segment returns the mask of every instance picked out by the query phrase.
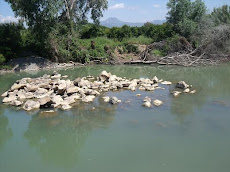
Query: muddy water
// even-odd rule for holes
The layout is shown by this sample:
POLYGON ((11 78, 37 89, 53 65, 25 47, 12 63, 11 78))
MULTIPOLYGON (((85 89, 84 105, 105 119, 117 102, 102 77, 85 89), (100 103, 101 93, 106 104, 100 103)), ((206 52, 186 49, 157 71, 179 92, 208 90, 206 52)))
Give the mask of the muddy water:
MULTIPOLYGON (((198 92, 193 95, 182 95, 175 99, 168 93, 175 88, 165 86, 166 90, 158 90, 153 93, 138 91, 134 92, 128 91, 106 93, 105 95, 116 95, 123 103, 113 106, 103 102, 99 97, 91 104, 77 103, 75 107, 68 111, 59 111, 50 115, 39 112, 28 113, 10 106, 0 104, 0 172, 26 171, 32 172, 61 172, 65 171, 76 172, 116 172, 120 171, 129 172, 195 172, 228 172, 230 168, 230 134, 230 65, 223 65, 215 67, 192 68, 145 66, 89 66, 59 71, 62 75, 67 75, 72 79, 89 75, 97 76, 102 70, 106 70, 116 75, 129 78, 152 77, 156 75, 160 78, 174 82, 184 80, 195 88, 198 92), (153 99, 157 98, 163 101, 164 105, 158 108, 154 107, 148 109, 141 106, 143 98, 148 95, 153 99), (142 97, 135 97, 140 93, 142 97)), ((36 77, 53 71, 41 71, 33 74, 23 73, 0 76, 0 94, 5 91, 18 79, 25 77, 36 77)))

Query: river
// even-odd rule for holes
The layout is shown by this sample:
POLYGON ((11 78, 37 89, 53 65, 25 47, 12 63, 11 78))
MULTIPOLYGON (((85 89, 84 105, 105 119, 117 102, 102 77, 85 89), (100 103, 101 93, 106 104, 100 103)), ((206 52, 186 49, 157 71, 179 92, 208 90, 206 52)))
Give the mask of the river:
MULTIPOLYGON (((184 79, 188 84, 192 84, 198 93, 194 94, 182 95, 176 98, 172 97, 169 93, 175 86, 167 86, 165 90, 151 92, 135 91, 110 92, 106 95, 116 95, 123 103, 113 106, 103 102, 100 97, 90 104, 79 103, 72 109, 68 111, 59 111, 53 116, 45 117, 39 112, 31 114, 7 105, 0 104, 0 172, 7 172, 21 171, 26 172, 91 172, 154 172, 228 172, 230 168, 230 96, 230 64, 212 67, 189 68, 166 66, 107 66, 101 65, 80 67, 58 71, 64 75, 68 75, 71 80, 75 78, 89 75, 98 76, 101 71, 105 70, 119 76, 130 78, 152 78, 156 76, 174 83, 184 79), (163 101, 164 105, 160 107, 142 108, 142 100, 146 95, 163 101), (142 97, 135 97, 140 93, 142 97)), ((15 81, 24 77, 37 77, 53 71, 42 71, 35 73, 27 73, 7 74, 0 77, 0 93, 5 92, 15 81)))

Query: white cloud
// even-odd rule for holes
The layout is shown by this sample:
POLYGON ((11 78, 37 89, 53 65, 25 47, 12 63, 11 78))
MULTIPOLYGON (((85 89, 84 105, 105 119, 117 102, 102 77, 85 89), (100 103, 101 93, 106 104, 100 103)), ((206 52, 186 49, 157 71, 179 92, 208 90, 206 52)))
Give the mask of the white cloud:
POLYGON ((154 4, 153 7, 155 8, 159 8, 162 7, 158 4, 154 4))
POLYGON ((4 16, 0 15, 0 23, 4 23, 15 22, 17 23, 19 19, 20 18, 16 18, 12 16, 4 16))
POLYGON ((118 3, 120 4, 116 4, 114 5, 109 7, 109 9, 113 10, 118 9, 124 9, 125 8, 125 4, 123 3, 118 3))

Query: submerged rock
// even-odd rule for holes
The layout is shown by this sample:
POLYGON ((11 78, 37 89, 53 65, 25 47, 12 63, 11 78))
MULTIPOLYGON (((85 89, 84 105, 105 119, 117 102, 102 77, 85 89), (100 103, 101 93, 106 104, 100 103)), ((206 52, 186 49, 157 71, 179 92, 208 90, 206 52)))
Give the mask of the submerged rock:
POLYGON ((73 107, 67 104, 64 105, 62 105, 61 109, 64 110, 68 110, 72 108, 73 107))
POLYGON ((193 90, 189 93, 191 94, 195 94, 196 92, 196 90, 193 90))
POLYGON ((144 102, 151 102, 151 98, 147 97, 145 97, 143 101, 144 102))
POLYGON ((164 81, 160 83, 163 85, 171 85, 173 83, 169 81, 164 81))
POLYGON ((172 93, 174 97, 178 97, 182 92, 177 91, 173 91, 172 93))

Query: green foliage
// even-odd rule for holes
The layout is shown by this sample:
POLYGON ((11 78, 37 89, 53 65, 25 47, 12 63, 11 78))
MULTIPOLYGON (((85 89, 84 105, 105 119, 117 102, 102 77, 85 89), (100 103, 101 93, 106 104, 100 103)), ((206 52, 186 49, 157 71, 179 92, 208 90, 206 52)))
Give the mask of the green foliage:
POLYGON ((1 55, 0 53, 0 64, 4 63, 6 59, 5 58, 2 53, 1 55))
POLYGON ((145 36, 142 35, 138 37, 132 37, 128 39, 125 40, 126 43, 131 44, 137 44, 144 45, 148 45, 152 43, 153 43, 153 39, 149 38, 145 36))
POLYGON ((106 31, 107 33, 109 29, 103 26, 91 24, 89 24, 81 26, 80 31, 79 30, 80 38, 82 39, 86 39, 98 37, 102 37, 106 36, 106 31))
POLYGON ((191 36, 196 30, 198 27, 199 22, 200 22, 205 15, 206 13, 206 8, 205 3, 201 0, 196 0, 193 2, 190 0, 170 0, 167 5, 167 6, 169 10, 167 19, 168 23, 172 24, 174 28, 175 31, 181 35, 187 37, 191 36))
POLYGON ((156 25, 152 24, 148 24, 144 26, 143 25, 142 29, 145 35, 146 36, 153 39, 154 42, 157 42, 165 39, 170 37, 174 34, 172 25, 168 24, 156 25))
POLYGON ((126 25, 122 26, 121 28, 115 27, 111 28, 108 34, 108 38, 116 39, 120 41, 124 40, 125 39, 130 38, 132 35, 131 27, 126 25))
POLYGON ((0 53, 3 54, 7 61, 8 60, 17 57, 18 52, 19 53, 22 46, 22 41, 21 37, 20 32, 23 28, 23 26, 22 24, 10 23, 3 23, 5 24, 0 24, 0 53))
POLYGON ((221 6, 223 7, 218 8, 214 8, 213 12, 211 13, 211 17, 215 24, 217 25, 226 24, 230 24, 230 6, 226 5, 221 6))
POLYGON ((139 53, 138 47, 136 45, 132 44, 125 43, 124 45, 125 51, 126 49, 128 53, 137 53, 135 54, 139 53))
POLYGON ((160 50, 156 49, 152 51, 151 54, 153 54, 155 56, 160 57, 165 56, 165 52, 164 52, 160 50))
POLYGON ((12 68, 12 66, 6 65, 1 65, 0 63, 0 69, 9 70, 13 69, 12 68))

